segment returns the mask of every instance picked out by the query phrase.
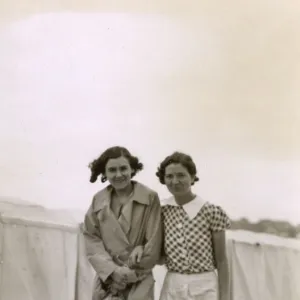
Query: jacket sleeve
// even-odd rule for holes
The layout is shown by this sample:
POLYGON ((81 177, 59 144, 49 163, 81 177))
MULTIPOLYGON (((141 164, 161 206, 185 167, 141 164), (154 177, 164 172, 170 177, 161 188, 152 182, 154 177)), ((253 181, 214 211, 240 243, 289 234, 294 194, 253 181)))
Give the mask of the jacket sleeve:
POLYGON ((85 245, 86 254, 89 261, 92 266, 102 281, 105 282, 110 275, 116 270, 117 266, 110 255, 106 250, 103 243, 99 226, 99 222, 93 208, 94 200, 93 200, 92 204, 88 210, 85 216, 83 227, 83 233, 85 245))
POLYGON ((144 250, 143 255, 139 264, 139 268, 144 269, 152 269, 158 262, 160 258, 161 254, 162 246, 163 232, 161 216, 161 207, 158 195, 156 194, 152 198, 149 218, 147 224, 145 236, 146 242, 144 246, 144 250))
MULTIPOLYGON (((157 263, 159 265, 165 265, 166 263, 166 256, 164 248, 164 233, 163 235, 161 246, 161 252, 160 257, 157 263)), ((162 231, 164 232, 164 228, 163 219, 162 222, 162 231)))

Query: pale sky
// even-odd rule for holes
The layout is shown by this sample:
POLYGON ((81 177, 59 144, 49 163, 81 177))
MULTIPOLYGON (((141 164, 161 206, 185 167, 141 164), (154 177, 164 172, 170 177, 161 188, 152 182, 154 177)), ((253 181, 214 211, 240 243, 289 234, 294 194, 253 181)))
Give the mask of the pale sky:
POLYGON ((253 220, 263 217, 286 220, 299 224, 300 172, 300 141, 298 137, 300 129, 300 5, 277 1, 276 6, 252 4, 244 5, 235 3, 235 10, 225 10, 226 4, 216 1, 220 5, 215 9, 206 4, 193 15, 141 13, 134 14, 98 11, 93 13, 87 11, 40 13, 10 19, 0 26, 0 196, 12 196, 39 203, 48 207, 86 209, 94 193, 102 187, 101 183, 90 184, 88 163, 95 158, 107 147, 118 144, 126 146, 145 163, 145 169, 136 179, 157 190, 162 197, 169 195, 164 187, 159 184, 154 174, 160 161, 174 150, 182 150, 192 155, 197 163, 200 181, 194 188, 203 198, 220 205, 234 218, 245 216, 253 220))

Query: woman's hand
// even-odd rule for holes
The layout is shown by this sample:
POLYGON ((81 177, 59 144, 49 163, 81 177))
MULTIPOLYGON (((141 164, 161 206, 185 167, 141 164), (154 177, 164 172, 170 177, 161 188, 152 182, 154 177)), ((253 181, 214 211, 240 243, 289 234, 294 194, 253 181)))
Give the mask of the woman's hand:
POLYGON ((118 267, 113 273, 111 276, 112 279, 114 283, 120 284, 132 282, 136 282, 137 281, 137 277, 135 271, 126 266, 121 266, 123 267, 118 267))
POLYGON ((110 287, 112 294, 115 295, 119 292, 117 291, 122 291, 126 289, 127 285, 126 283, 119 283, 113 282, 110 287))
POLYGON ((133 268, 140 263, 144 250, 144 247, 142 246, 136 246, 131 253, 128 260, 128 264, 130 268, 133 268))

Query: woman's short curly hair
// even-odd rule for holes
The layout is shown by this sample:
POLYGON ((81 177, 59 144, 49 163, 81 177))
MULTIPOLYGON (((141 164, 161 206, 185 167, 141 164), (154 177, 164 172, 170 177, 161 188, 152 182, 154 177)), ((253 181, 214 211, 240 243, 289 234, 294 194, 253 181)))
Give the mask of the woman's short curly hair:
POLYGON ((189 173, 194 179, 192 183, 192 186, 195 182, 199 181, 199 178, 195 175, 197 175, 197 169, 195 164, 191 156, 181 152, 174 152, 174 153, 166 157, 160 164, 156 173, 157 178, 158 177, 161 184, 165 184, 165 171, 167 166, 174 163, 175 164, 180 164, 186 168, 189 173))
POLYGON ((101 175, 101 182, 105 182, 107 179, 105 175, 105 171, 106 165, 109 159, 113 159, 118 158, 122 156, 128 159, 128 161, 133 171, 132 177, 134 177, 139 171, 143 170, 143 165, 139 160, 138 158, 132 155, 131 154, 125 147, 118 146, 114 146, 107 149, 96 159, 89 164, 89 168, 91 169, 90 183, 95 183, 99 175, 101 175))

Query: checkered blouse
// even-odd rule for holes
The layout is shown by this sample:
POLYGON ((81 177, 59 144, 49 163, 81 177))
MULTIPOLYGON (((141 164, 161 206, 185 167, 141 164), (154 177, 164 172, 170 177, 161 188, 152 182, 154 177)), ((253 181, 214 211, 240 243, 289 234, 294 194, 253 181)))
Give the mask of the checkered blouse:
MULTIPOLYGON (((165 234, 164 243, 164 250, 166 258, 166 265, 168 270, 171 271, 186 274, 199 273, 216 270, 216 264, 214 259, 212 239, 212 232, 227 230, 230 226, 230 220, 222 208, 207 202, 198 205, 198 210, 190 213, 181 206, 176 205, 174 200, 174 205, 168 204, 168 200, 167 204, 162 206, 162 214, 165 234)), ((196 204, 196 199, 191 202, 196 204)), ((197 206, 194 205, 194 211, 197 206)))

